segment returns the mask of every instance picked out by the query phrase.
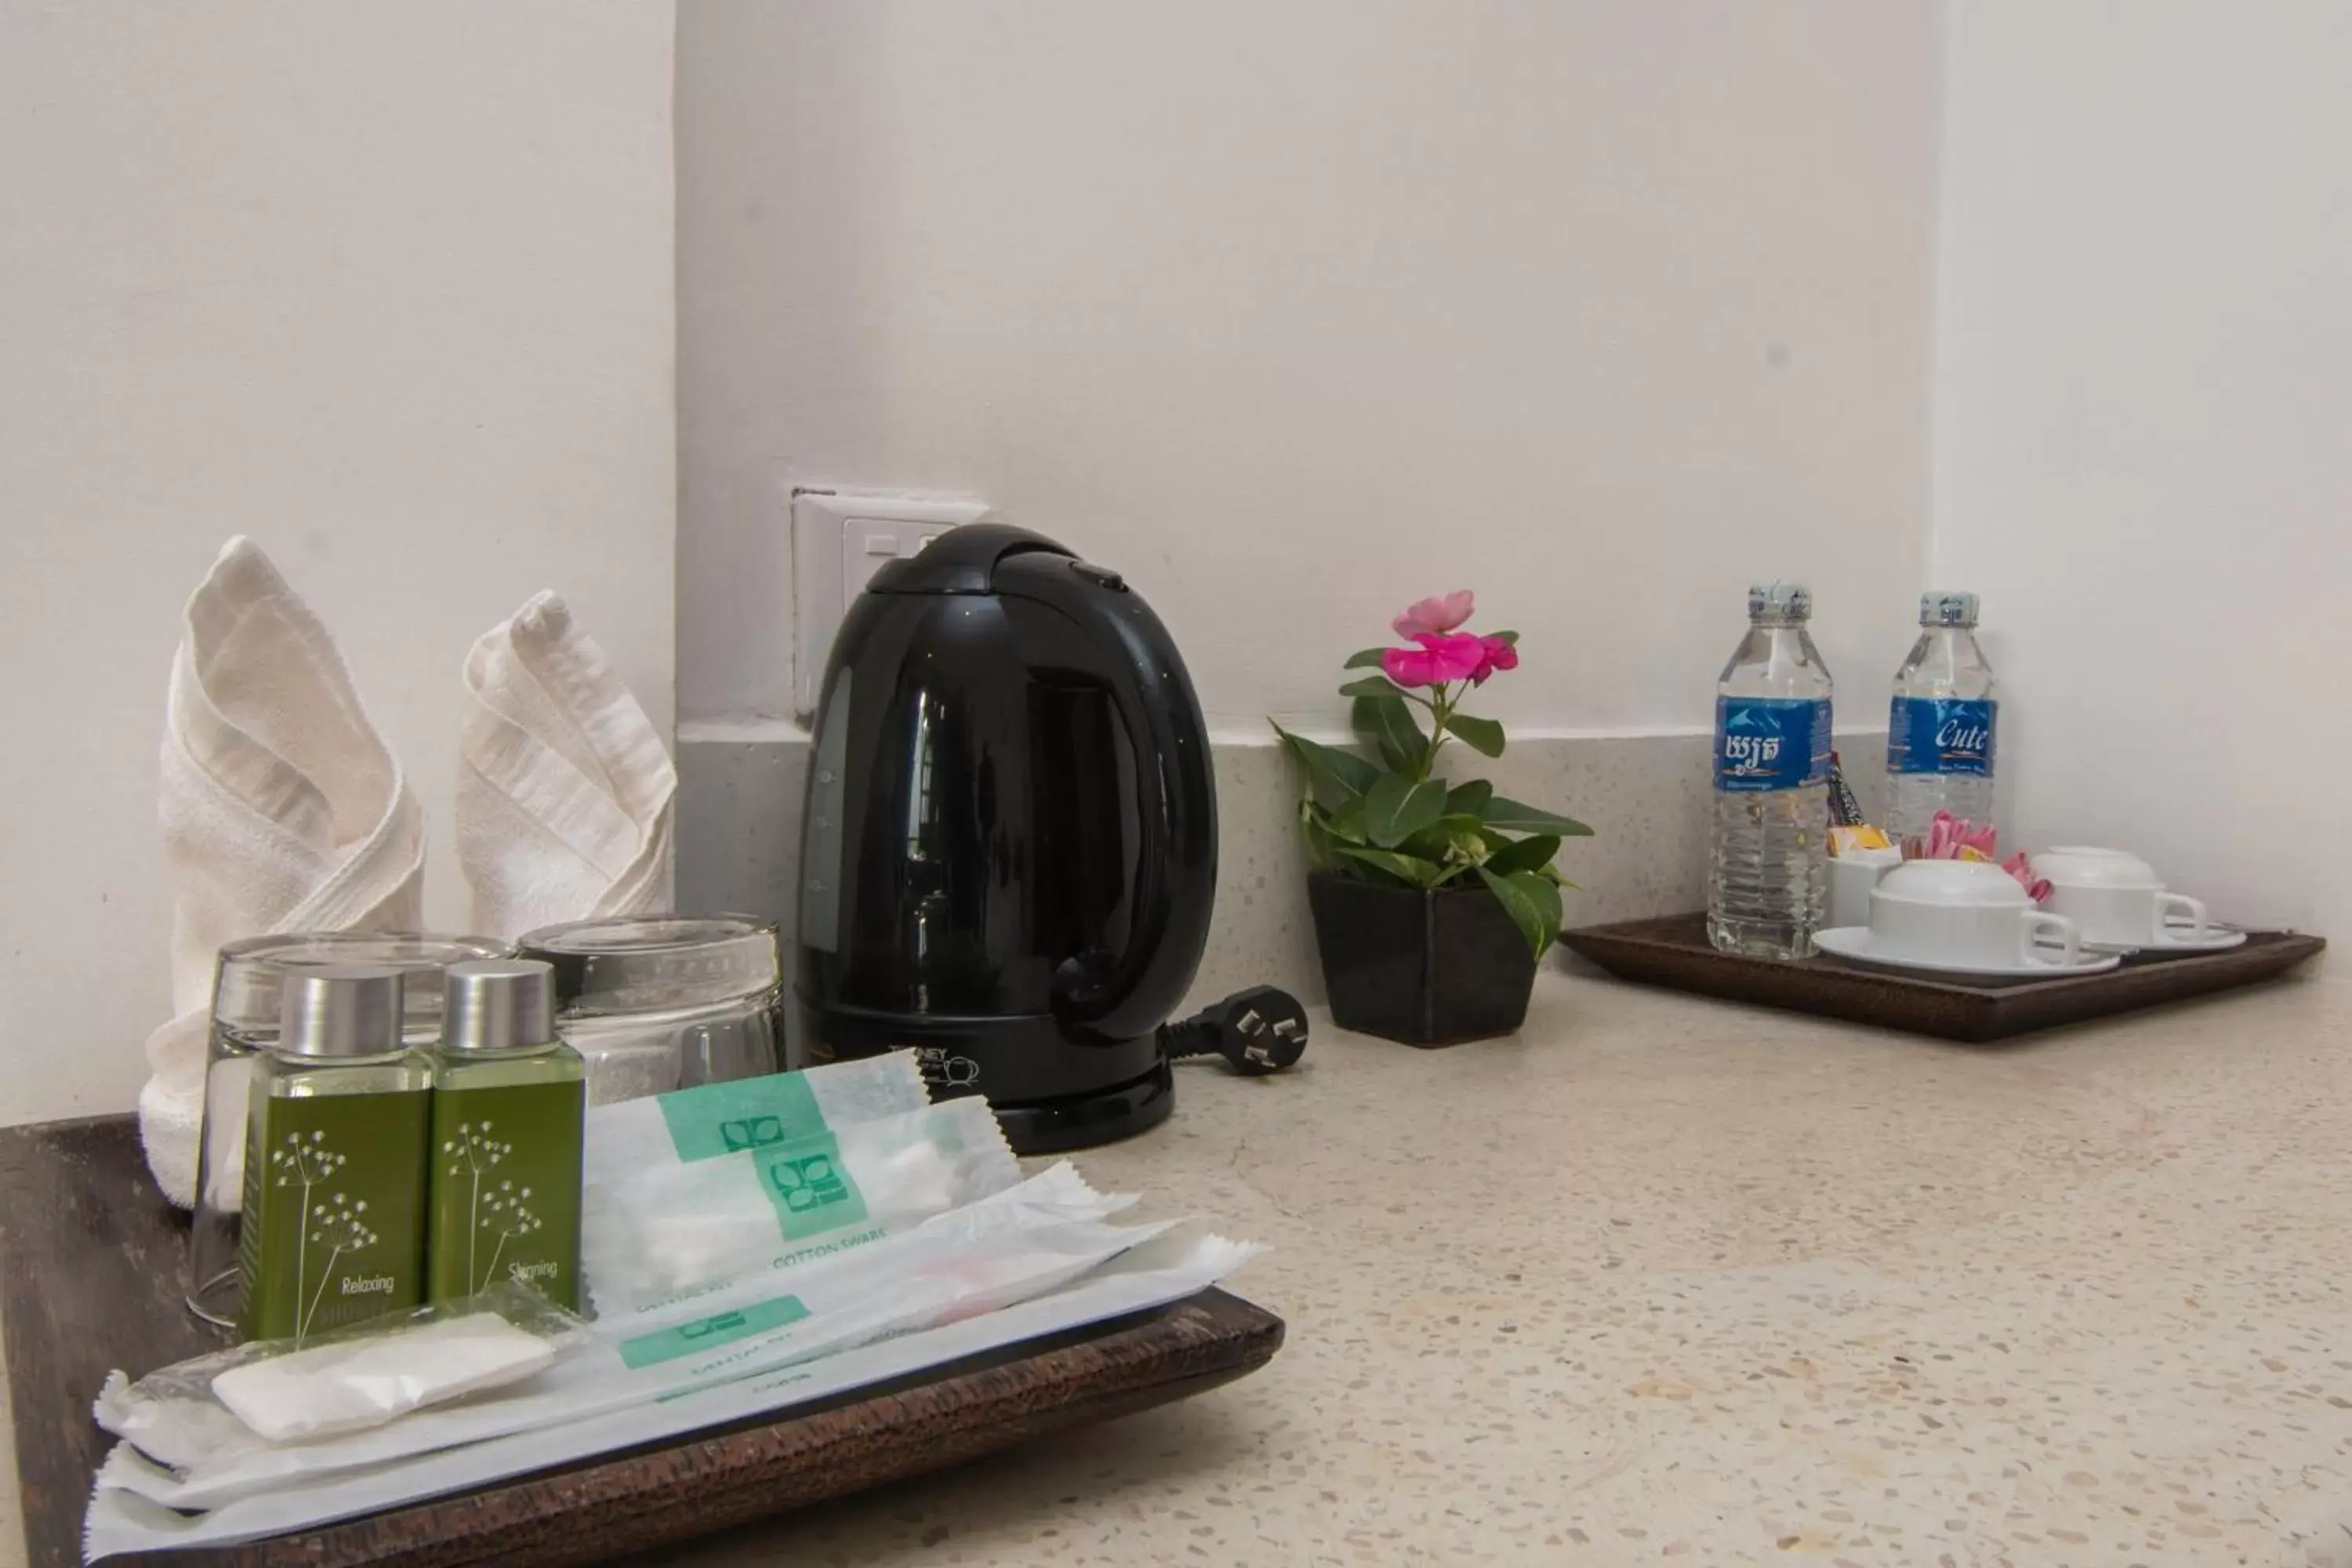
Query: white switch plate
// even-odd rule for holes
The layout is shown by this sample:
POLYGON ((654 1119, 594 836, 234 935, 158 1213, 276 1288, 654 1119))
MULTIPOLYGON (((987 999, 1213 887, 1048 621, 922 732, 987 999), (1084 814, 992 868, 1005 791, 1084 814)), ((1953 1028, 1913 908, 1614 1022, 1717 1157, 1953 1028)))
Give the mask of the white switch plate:
POLYGON ((848 604, 878 569, 891 560, 914 554, 933 537, 953 527, 986 518, 989 508, 978 499, 929 492, 861 490, 811 487, 793 492, 793 557, 795 603, 794 679, 795 708, 803 720, 814 715, 820 698, 819 687, 834 639, 848 604))

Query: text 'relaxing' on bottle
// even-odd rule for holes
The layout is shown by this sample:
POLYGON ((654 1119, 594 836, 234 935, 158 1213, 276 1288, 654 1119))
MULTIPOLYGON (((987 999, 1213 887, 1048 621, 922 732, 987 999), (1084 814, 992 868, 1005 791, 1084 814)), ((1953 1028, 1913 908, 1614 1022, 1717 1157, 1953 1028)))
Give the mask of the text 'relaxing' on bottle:
POLYGON ((1982 826, 1993 823, 1997 718, 1996 680, 1974 637, 1979 603, 1973 592, 1929 592, 1920 599, 1920 635, 1894 681, 1887 746, 1890 799, 1885 827, 1896 838, 1927 832, 1938 810, 1982 826))
POLYGON ((1748 599, 1749 628, 1723 671, 1718 684, 1713 764, 1715 816, 1710 863, 1708 927, 1709 940, 1717 950, 1781 959, 1808 956, 1824 900, 1832 679, 1809 635, 1810 595, 1800 584, 1773 582, 1751 585, 1748 599))

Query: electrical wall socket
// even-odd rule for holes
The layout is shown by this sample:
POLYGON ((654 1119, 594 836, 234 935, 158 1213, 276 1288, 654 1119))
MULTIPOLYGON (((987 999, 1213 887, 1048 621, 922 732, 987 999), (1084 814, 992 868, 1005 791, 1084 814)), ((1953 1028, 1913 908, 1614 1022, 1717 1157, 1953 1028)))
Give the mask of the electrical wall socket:
POLYGON ((794 689, 796 711, 805 720, 813 717, 820 700, 820 684, 835 637, 849 603, 880 567, 891 560, 913 555, 940 532, 987 517, 989 509, 980 499, 927 492, 871 490, 808 487, 793 491, 793 559, 794 587, 794 689))

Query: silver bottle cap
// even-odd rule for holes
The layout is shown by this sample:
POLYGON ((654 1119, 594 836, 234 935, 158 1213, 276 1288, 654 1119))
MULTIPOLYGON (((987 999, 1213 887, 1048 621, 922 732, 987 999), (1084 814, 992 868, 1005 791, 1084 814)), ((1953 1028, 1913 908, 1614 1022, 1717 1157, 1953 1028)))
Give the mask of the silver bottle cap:
POLYGON ((386 965, 328 964, 289 972, 282 980, 279 1036, 268 1048, 280 1055, 310 1058, 365 1058, 401 1051, 404 972, 386 965))
POLYGON ((1923 626, 1976 627, 1979 616, 1979 598, 1975 593, 1961 591, 1930 591, 1921 596, 1919 606, 1919 624, 1923 626))
POLYGON ((1748 613, 1751 620, 1801 622, 1810 619, 1811 606, 1810 592, 1802 584, 1771 579, 1752 583, 1748 591, 1748 613))
POLYGON ((551 964, 536 959, 475 960, 451 964, 444 971, 443 1047, 453 1051, 499 1050, 543 1046, 553 1040, 553 973, 551 964))

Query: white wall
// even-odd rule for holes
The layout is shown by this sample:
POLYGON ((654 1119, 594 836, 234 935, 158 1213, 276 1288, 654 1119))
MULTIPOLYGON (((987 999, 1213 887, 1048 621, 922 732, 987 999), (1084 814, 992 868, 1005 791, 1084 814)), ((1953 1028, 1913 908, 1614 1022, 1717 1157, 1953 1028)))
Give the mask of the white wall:
POLYGON ((782 495, 795 480, 961 488, 1123 570, 1172 626, 1220 731, 1263 738, 1262 714, 1336 724, 1335 666, 1419 594, 1475 585, 1496 625, 1520 627, 1528 666, 1481 694, 1491 712, 1538 728, 1704 727, 1751 574, 1803 574, 1819 595, 1818 632, 1860 725, 1878 724, 1924 571, 1938 7, 1879 0, 1425 4, 1425 0, 1027 0, 1018 5, 897 0, 700 0, 680 16, 681 711, 713 727, 790 711, 789 565, 782 495))
POLYGON ((2352 748, 2338 687, 2352 658, 2352 12, 2333 0, 2268 0, 2261 5, 1961 0, 1951 49, 1938 380, 1936 574, 1984 594, 1990 652, 2004 681, 2003 767, 2024 841, 2122 842, 2148 851, 2172 880, 2231 916, 2352 935, 2352 838, 2339 824, 2352 748))
POLYGON ((167 1011, 167 901, 154 822, 157 735, 181 605, 229 533, 255 534, 330 624, 425 805, 435 842, 426 890, 432 919, 454 922, 466 907, 448 847, 460 660, 471 638, 542 585, 560 588, 665 725, 673 672, 672 7, 669 2, 223 0, 197 7, 115 0, 8 0, 0 9, 0 1121, 128 1108, 143 1073, 140 1042, 167 1011))

